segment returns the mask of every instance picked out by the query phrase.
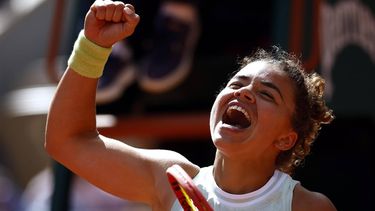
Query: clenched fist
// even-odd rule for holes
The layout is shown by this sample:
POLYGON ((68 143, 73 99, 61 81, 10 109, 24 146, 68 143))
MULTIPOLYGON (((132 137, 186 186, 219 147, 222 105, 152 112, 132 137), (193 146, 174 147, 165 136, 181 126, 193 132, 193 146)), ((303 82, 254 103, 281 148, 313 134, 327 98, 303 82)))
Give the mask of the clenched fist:
POLYGON ((118 1, 100 0, 96 0, 91 7, 86 16, 85 20, 84 29, 84 33, 86 38, 100 46, 108 48, 118 41, 123 39, 131 35, 134 31, 140 19, 140 17, 136 14, 133 6, 129 4, 125 4, 122 2, 118 1))

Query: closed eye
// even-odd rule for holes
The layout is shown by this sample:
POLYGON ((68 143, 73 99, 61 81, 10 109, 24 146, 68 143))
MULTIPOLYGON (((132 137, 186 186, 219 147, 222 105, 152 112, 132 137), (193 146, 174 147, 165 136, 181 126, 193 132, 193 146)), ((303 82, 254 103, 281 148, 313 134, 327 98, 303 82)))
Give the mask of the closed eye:
POLYGON ((237 82, 233 82, 228 85, 228 87, 232 89, 238 89, 242 87, 242 84, 241 84, 237 82))
POLYGON ((275 99, 273 95, 266 91, 259 91, 260 95, 268 100, 275 101, 275 99))
POLYGON ((270 82, 266 81, 261 81, 261 84, 276 91, 280 96, 283 101, 284 101, 283 95, 281 93, 280 89, 274 84, 270 82))

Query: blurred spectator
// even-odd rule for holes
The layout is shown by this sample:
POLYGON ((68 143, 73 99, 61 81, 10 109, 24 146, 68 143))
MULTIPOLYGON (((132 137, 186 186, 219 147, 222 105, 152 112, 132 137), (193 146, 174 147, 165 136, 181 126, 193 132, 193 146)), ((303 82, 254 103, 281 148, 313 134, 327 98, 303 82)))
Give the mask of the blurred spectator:
POLYGON ((167 1, 163 1, 154 19, 154 28, 149 49, 144 58, 140 59, 139 64, 134 63, 131 46, 126 41, 116 44, 107 64, 103 76, 99 81, 99 87, 97 93, 97 103, 100 104, 110 103, 120 97, 125 89, 136 80, 144 91, 152 93, 160 93, 168 91, 174 88, 184 80, 190 71, 192 66, 194 53, 199 34, 199 21, 197 7, 193 2, 167 1))

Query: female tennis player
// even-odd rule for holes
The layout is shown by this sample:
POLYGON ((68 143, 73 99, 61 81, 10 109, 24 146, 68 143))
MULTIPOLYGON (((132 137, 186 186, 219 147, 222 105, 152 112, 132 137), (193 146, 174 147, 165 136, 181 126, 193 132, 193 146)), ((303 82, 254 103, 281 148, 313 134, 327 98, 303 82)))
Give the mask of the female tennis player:
POLYGON ((241 68, 221 91, 217 96, 212 108, 210 118, 210 130, 213 143, 217 149, 215 160, 212 166, 200 168, 176 152, 164 150, 150 150, 135 148, 124 143, 101 135, 97 132, 96 123, 95 96, 98 79, 102 73, 104 65, 114 43, 131 35, 140 19, 132 5, 106 0, 97 0, 91 7, 86 16, 84 28, 77 39, 65 73, 59 84, 49 112, 46 130, 45 148, 51 156, 80 176, 104 190, 125 199, 146 203, 154 210, 182 210, 171 188, 165 173, 168 167, 178 163, 193 180, 214 210, 335 210, 334 206, 328 198, 322 194, 305 189, 299 182, 292 179, 290 175, 310 151, 310 147, 316 136, 321 124, 331 122, 333 115, 322 100, 324 81, 316 74, 304 74, 298 60, 277 48, 270 52, 260 50, 254 55, 244 60, 241 68))

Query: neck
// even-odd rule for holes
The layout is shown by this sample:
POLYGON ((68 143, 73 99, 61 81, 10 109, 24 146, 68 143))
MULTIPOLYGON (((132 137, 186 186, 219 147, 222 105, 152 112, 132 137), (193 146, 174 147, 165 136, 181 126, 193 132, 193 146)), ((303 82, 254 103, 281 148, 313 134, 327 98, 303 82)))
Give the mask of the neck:
POLYGON ((234 160, 228 157, 217 151, 215 160, 214 165, 214 178, 218 186, 223 190, 229 193, 236 194, 242 194, 252 192, 260 188, 265 185, 272 176, 276 168, 274 163, 274 159, 266 159, 259 162, 259 159, 249 159, 244 161, 238 160, 234 160))

